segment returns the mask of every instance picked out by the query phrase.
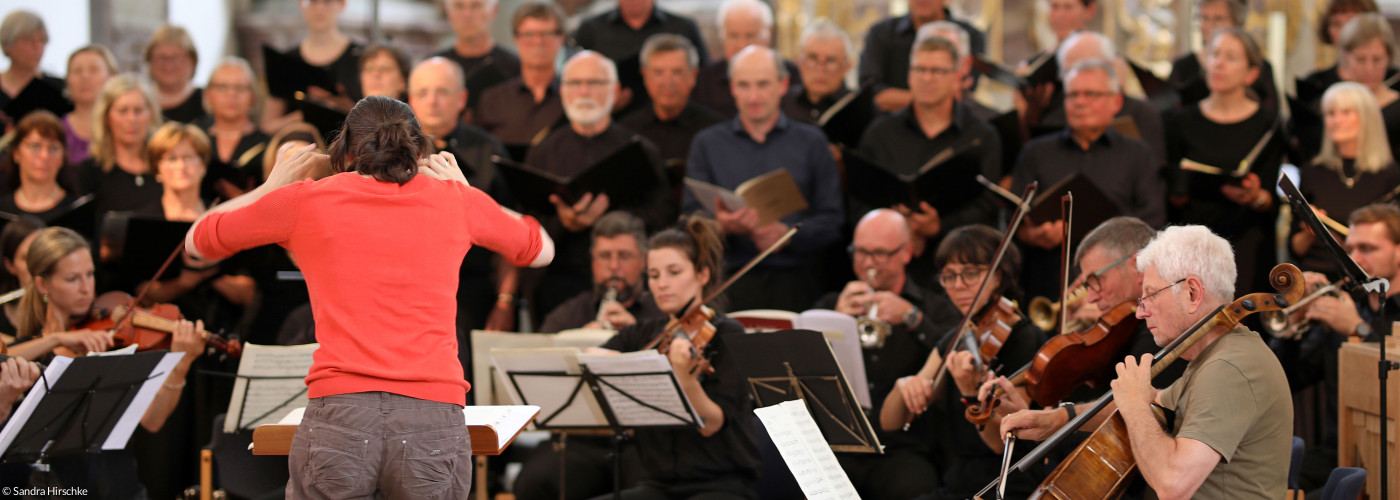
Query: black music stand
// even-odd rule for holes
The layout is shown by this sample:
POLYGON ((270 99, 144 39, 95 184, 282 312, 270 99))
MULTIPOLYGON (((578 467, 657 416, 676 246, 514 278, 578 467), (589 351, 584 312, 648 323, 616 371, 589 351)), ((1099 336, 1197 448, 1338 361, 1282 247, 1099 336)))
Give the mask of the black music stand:
MULTIPOLYGON (((1384 317, 1387 291, 1391 285, 1387 279, 1369 277, 1349 255, 1328 229, 1321 222, 1305 198, 1287 176, 1281 176, 1279 186, 1291 205, 1295 216, 1302 218, 1323 245, 1339 264, 1343 275, 1349 278, 1352 290, 1359 290, 1376 298, 1379 304, 1378 317, 1384 317)), ((1390 371, 1400 370, 1400 363, 1387 360, 1385 339, 1390 332, 1380 331, 1380 339, 1378 369, 1379 409, 1382 420, 1380 427, 1380 440, 1383 444, 1380 448, 1380 498, 1388 498, 1388 450, 1384 443, 1388 442, 1388 431, 1384 421, 1388 414, 1387 382, 1390 371)))
POLYGON ((833 451, 883 454, 883 447, 848 383, 830 347, 821 333, 808 330, 786 330, 730 338, 731 352, 748 381, 758 407, 764 407, 792 400, 801 400, 806 404, 833 451))
MULTIPOLYGON (((621 499, 621 454, 628 430, 640 428, 658 429, 667 428, 704 427, 672 370, 598 374, 592 371, 585 365, 580 365, 580 373, 552 371, 504 371, 523 404, 556 409, 535 421, 536 428, 544 430, 610 430, 613 434, 614 498, 621 499), (523 389, 521 381, 541 377, 566 383, 573 381, 573 387, 565 401, 550 401, 523 389), (662 397, 675 396, 683 406, 685 415, 678 415, 675 408, 668 410, 663 406, 674 406, 674 402, 646 401, 650 396, 644 398, 633 394, 623 387, 628 382, 656 387, 668 387, 675 392, 663 391, 662 397), (601 410, 603 421, 584 423, 571 423, 551 424, 576 403, 595 406, 601 410)), ((561 477, 564 451, 561 444, 561 477)), ((561 483, 560 490, 562 497, 564 489, 561 483)))
POLYGON ((95 453, 105 450, 124 449, 131 434, 169 372, 161 369, 168 352, 148 352, 129 355, 56 358, 0 433, 3 462, 31 462, 36 470, 48 472, 46 461, 49 457, 80 453, 95 453), (134 404, 140 394, 143 404, 134 404))

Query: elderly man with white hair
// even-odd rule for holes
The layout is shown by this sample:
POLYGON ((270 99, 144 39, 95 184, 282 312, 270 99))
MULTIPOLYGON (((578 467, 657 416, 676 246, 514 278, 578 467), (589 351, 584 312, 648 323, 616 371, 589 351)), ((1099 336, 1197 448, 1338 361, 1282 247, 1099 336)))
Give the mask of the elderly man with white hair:
MULTIPOLYGON (((789 118, 811 124, 817 124, 822 115, 853 92, 847 87, 845 78, 852 66, 855 53, 851 40, 843 30, 829 20, 820 19, 805 28, 800 38, 798 63, 801 70, 800 79, 783 99, 782 109, 789 118)), ((841 108, 841 113, 824 126, 829 142, 848 146, 857 146, 861 135, 877 114, 869 94, 856 96, 841 108)))
MULTIPOLYGON (((716 19, 724 50, 723 59, 703 66, 697 77, 697 83, 692 97, 693 101, 720 113, 726 117, 734 117, 737 113, 735 100, 730 91, 730 60, 743 49, 749 46, 771 48, 774 18, 771 7, 761 0, 725 0, 718 9, 716 19)), ((800 80, 798 67, 791 62, 784 60, 785 71, 795 80, 800 80)))
MULTIPOLYGON (((1203 226, 1176 226, 1161 231, 1137 256, 1137 269, 1143 273, 1137 316, 1145 321, 1157 345, 1164 347, 1188 333, 1201 336, 1179 356, 1189 363, 1182 377, 1161 391, 1153 387, 1151 373, 1152 356, 1128 357, 1116 366, 1117 376, 1111 383, 1115 402, 1082 425, 1081 430, 1097 429, 1114 407, 1125 423, 1136 463, 1153 494, 1149 499, 1206 498, 1275 499, 1285 494, 1290 453, 1293 415, 1290 391, 1283 368, 1258 334, 1239 324, 1233 330, 1192 332, 1191 327, 1233 301, 1236 269, 1230 243, 1203 226), (1176 412, 1170 434, 1153 414, 1153 403, 1176 412)), ((1021 439, 1042 440, 1067 423, 1074 416, 1076 404, 1053 409, 1018 412, 1003 418, 1000 429, 1021 439)))
MULTIPOLYGON (((650 141, 614 123, 610 115, 618 92, 618 77, 615 64, 599 53, 585 50, 574 55, 565 64, 560 82, 562 102, 569 124, 554 130, 527 153, 525 163, 545 171, 562 176, 573 176, 634 142, 640 143, 658 180, 666 179, 660 154, 650 141)), ((586 193, 572 203, 567 203, 557 195, 549 195, 554 210, 534 214, 556 243, 558 257, 546 271, 542 282, 549 285, 538 287, 535 303, 539 311, 548 311, 577 294, 592 288, 589 248, 589 230, 600 217, 611 210, 627 210, 642 219, 650 232, 658 230, 675 220, 677 208, 670 190, 658 183, 645 201, 621 207, 603 193, 586 193)), ((528 206, 538 200, 519 200, 528 206)))

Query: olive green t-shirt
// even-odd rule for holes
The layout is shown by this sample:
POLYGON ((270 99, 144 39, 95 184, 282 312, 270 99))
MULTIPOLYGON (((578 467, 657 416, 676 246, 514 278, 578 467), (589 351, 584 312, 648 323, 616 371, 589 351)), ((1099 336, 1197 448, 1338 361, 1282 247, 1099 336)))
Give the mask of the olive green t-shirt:
POLYGON ((1206 444, 1223 457, 1194 495, 1194 499, 1248 499, 1275 500, 1284 496, 1290 462, 1293 409, 1290 390, 1282 367, 1259 335, 1243 327, 1238 327, 1209 345, 1197 359, 1190 361, 1182 377, 1159 394, 1163 406, 1176 411, 1174 426, 1176 438, 1188 438, 1206 444))

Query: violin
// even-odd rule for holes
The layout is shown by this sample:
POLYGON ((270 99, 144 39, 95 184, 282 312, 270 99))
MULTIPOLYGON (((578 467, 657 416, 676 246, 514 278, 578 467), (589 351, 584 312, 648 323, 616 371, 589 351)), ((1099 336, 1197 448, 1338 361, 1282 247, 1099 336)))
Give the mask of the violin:
MULTIPOLYGON (((87 320, 76 328, 111 332, 114 349, 135 345, 138 351, 167 350, 171 348, 174 331, 178 321, 184 319, 178 308, 171 304, 157 304, 146 308, 132 306, 132 297, 124 292, 115 291, 105 293, 97 297, 87 320)), ((241 344, 236 340, 229 340, 219 335, 202 330, 197 332, 205 338, 208 346, 219 352, 235 357, 241 356, 241 344)))

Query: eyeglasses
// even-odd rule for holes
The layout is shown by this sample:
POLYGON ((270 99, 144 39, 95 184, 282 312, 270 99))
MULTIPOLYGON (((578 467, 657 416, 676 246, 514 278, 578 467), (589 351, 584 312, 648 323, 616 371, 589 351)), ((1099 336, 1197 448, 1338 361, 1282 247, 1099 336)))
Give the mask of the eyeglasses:
POLYGON ((1150 293, 1146 294, 1137 300, 1137 305, 1140 310, 1146 305, 1147 300, 1173 287, 1186 281, 1186 278, 1183 278, 1178 281, 1150 293))
POLYGON ((173 155, 166 155, 159 159, 160 164, 181 164, 185 165, 202 164, 203 162, 201 157, 196 155, 183 155, 179 156, 173 155))
POLYGON ((922 66, 915 65, 910 67, 910 73, 920 76, 926 75, 938 77, 942 77, 950 75, 956 70, 953 68, 922 66))
POLYGON ((854 260, 860 260, 862 257, 870 259, 875 265, 882 265, 888 262, 890 258, 899 252, 904 248, 905 244, 901 244, 895 248, 890 250, 880 250, 866 249, 857 247, 852 244, 847 250, 854 260))
POLYGON ((587 87, 601 88, 613 85, 615 82, 604 79, 571 79, 567 80, 563 80, 562 85, 567 88, 576 89, 587 87))
POLYGON ((554 37, 560 36, 563 32, 556 30, 552 31, 534 31, 516 32, 515 36, 519 39, 530 40, 542 40, 554 37))
POLYGON ((1096 293, 1101 292, 1102 284, 1100 276, 1116 266, 1124 262, 1134 254, 1129 253, 1086 277, 1084 281, 1087 288, 1096 293))
POLYGON ((63 147, 54 141, 34 141, 32 142, 25 142, 20 145, 31 155, 36 155, 42 152, 45 152, 51 155, 63 154, 63 147))
POLYGON ((242 84, 212 83, 207 86, 207 90, 211 92, 224 93, 251 93, 252 89, 251 85, 242 84))
POLYGON ((1071 91, 1064 94, 1067 101, 1081 98, 1093 100, 1096 100, 1108 97, 1116 94, 1117 93, 1106 91, 1071 91))
POLYGON ((844 59, 835 57, 828 57, 824 58, 817 55, 808 53, 803 55, 801 61, 804 65, 827 70, 834 70, 839 68, 845 61, 844 59))
POLYGON ((938 277, 939 283, 946 288, 952 287, 960 279, 966 285, 971 285, 989 270, 985 267, 978 267, 964 270, 961 272, 943 272, 938 277))

